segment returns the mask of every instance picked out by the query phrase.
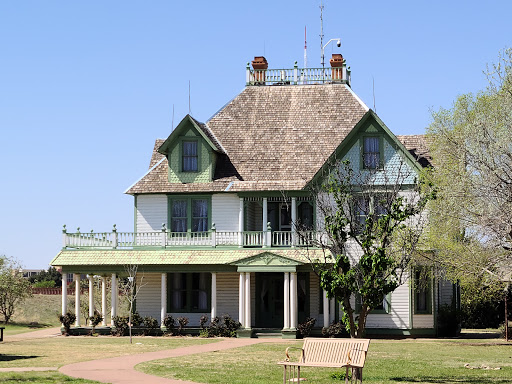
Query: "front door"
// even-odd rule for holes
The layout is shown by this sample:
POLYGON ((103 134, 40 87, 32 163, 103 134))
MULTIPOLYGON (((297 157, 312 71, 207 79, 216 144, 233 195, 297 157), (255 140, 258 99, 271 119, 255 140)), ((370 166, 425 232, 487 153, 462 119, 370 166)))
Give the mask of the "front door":
POLYGON ((282 328, 284 323, 284 277, 283 273, 256 273, 256 327, 259 328, 282 328))

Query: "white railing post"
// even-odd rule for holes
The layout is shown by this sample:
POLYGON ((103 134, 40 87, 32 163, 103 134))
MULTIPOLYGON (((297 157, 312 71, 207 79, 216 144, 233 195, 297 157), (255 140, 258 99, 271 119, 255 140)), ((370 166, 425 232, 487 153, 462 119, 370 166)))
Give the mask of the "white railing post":
POLYGON ((80 227, 77 227, 77 236, 78 240, 76 245, 79 247, 81 247, 81 242, 82 242, 81 240, 80 227))
POLYGON ((161 236, 161 244, 162 248, 165 248, 166 246, 166 227, 165 223, 162 223, 161 236))
POLYGON ((262 220, 263 226, 262 231, 263 229, 262 247, 266 248, 264 247, 270 246, 270 244, 267 240, 267 232, 268 212, 268 201, 267 197, 264 197, 262 203, 262 220))
POLYGON ((246 85, 249 85, 250 83, 250 64, 248 61, 246 68, 246 85))
POLYGON ((293 77, 294 84, 295 86, 298 82, 298 65, 296 60, 294 64, 293 77))
POLYGON ((295 247, 296 243, 297 233, 296 235, 297 227, 296 225, 297 221, 297 210, 296 197, 292 197, 291 203, 291 222, 292 220, 291 227, 291 232, 292 230, 291 237, 291 247, 295 247))
POLYGON ((113 225, 112 234, 112 248, 115 249, 118 247, 118 235, 116 227, 116 224, 113 225))
POLYGON ((272 231, 271 222, 267 222, 267 230, 265 234, 266 238, 266 242, 269 248, 270 247, 272 246, 272 231))
POLYGON ((62 238, 63 242, 63 248, 67 248, 65 247, 69 244, 67 244, 67 234, 66 225, 63 225, 62 234, 63 234, 62 238))
POLYGON ((215 223, 212 223, 211 232, 211 245, 212 247, 216 247, 216 230, 215 223))
POLYGON ((240 248, 243 247, 243 240, 244 220, 244 198, 242 197, 240 198, 239 217, 239 236, 238 245, 240 248))

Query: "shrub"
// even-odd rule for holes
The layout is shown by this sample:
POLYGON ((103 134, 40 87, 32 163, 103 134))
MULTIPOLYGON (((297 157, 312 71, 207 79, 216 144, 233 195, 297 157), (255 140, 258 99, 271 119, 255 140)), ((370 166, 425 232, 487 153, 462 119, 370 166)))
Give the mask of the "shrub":
POLYGON ((117 336, 123 336, 127 330, 128 328, 129 318, 126 316, 114 316, 113 319, 114 324, 114 328, 111 331, 112 335, 117 336))
POLYGON ((189 319, 186 317, 180 317, 177 319, 179 326, 178 331, 180 335, 181 335, 184 329, 187 325, 189 323, 189 319))
POLYGON ((308 337, 310 333, 316 322, 315 318, 308 317, 305 321, 299 324, 298 323, 297 329, 299 333, 302 337, 308 337))
POLYGON ((214 317, 209 325, 206 329, 208 333, 208 337, 215 337, 219 336, 224 337, 236 337, 236 331, 241 327, 241 323, 233 319, 230 315, 226 314, 227 315, 223 315, 222 320, 218 317, 214 317))
POLYGON ((166 333, 171 335, 174 333, 175 323, 175 319, 170 315, 169 315, 164 318, 163 324, 168 332, 166 333))
POLYGON ((143 323, 146 328, 144 331, 144 335, 148 335, 151 331, 156 329, 159 327, 158 322, 155 318, 150 316, 146 316, 143 320, 143 323))
POLYGON ((32 284, 32 287, 37 288, 54 288, 55 286, 55 281, 51 280, 52 281, 39 281, 32 284))
POLYGON ((437 318, 438 324, 438 336, 444 337, 448 337, 457 336, 460 331, 460 320, 461 316, 459 311, 452 305, 444 304, 439 307, 437 318))
POLYGON ((205 329, 205 325, 208 321, 208 317, 206 315, 202 315, 204 316, 201 316, 199 321, 200 327, 203 331, 205 329))
POLYGON ((333 338, 345 336, 347 332, 344 325, 343 325, 341 321, 339 322, 334 322, 334 321, 327 327, 323 327, 322 330, 322 335, 325 337, 333 338))
POLYGON ((140 316, 138 312, 134 312, 132 315, 131 322, 132 326, 137 327, 141 326, 143 324, 144 320, 145 319, 141 316, 140 316))
POLYGON ((209 326, 207 327, 208 337, 213 337, 220 336, 221 331, 220 326, 220 318, 218 317, 214 317, 211 321, 209 326))
POLYGON ((68 312, 64 315, 59 315, 59 320, 62 324, 65 330, 65 335, 69 335, 70 331, 71 325, 75 322, 76 318, 75 314, 71 313, 72 312, 68 312))
POLYGON ((92 328, 92 332, 91 332, 93 335, 95 327, 102 322, 103 318, 99 312, 98 311, 94 311, 94 315, 88 318, 90 324, 92 328))

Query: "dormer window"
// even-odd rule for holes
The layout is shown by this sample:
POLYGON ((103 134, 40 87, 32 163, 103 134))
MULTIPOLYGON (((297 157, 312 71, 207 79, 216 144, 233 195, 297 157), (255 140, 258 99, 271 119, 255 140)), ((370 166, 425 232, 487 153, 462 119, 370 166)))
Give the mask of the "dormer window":
POLYGON ((183 141, 182 162, 182 172, 198 172, 198 141, 183 141))
POLYGON ((380 166, 380 139, 377 135, 372 137, 363 137, 363 165, 365 169, 378 169, 380 166))

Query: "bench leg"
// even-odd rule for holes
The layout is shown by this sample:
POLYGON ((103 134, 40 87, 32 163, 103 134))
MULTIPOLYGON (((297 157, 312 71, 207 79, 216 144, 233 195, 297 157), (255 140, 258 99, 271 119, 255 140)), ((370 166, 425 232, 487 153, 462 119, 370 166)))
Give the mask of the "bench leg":
POLYGON ((283 365, 283 370, 284 368, 283 375, 283 384, 286 384, 286 380, 287 374, 286 375, 287 366, 285 365, 283 365))
POLYGON ((300 366, 296 367, 299 369, 297 369, 298 373, 297 378, 297 383, 300 383, 300 366))

